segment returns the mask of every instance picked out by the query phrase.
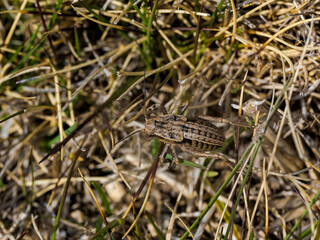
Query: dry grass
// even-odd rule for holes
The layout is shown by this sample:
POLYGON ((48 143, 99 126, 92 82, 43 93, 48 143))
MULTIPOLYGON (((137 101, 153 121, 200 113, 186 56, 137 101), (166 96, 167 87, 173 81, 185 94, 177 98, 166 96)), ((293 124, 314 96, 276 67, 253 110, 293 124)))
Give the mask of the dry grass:
POLYGON ((319 212, 316 202, 320 194, 319 182, 320 138, 320 103, 319 40, 320 1, 295 0, 277 1, 180 1, 101 1, 66 2, 58 1, 4 1, 1 6, 0 21, 0 95, 1 112, 0 173, 0 239, 7 239, 159 239, 272 239, 319 239, 320 231, 318 222, 319 212), (217 124, 227 138, 226 145, 215 150, 234 163, 218 159, 207 159, 180 152, 181 164, 174 170, 158 163, 163 143, 136 133, 124 141, 120 141, 131 133, 144 128, 144 108, 146 99, 148 104, 161 103, 171 113, 178 114, 180 106, 189 103, 186 116, 208 115, 257 126, 253 129, 222 123, 217 124))

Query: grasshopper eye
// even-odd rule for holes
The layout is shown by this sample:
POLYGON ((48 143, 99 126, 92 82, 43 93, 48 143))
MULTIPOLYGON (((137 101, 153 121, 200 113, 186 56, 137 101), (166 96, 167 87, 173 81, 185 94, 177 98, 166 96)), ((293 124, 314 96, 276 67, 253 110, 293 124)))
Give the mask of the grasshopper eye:
POLYGON ((162 105, 158 104, 155 104, 153 105, 146 110, 145 114, 147 118, 154 118, 160 115, 168 114, 167 113, 165 109, 162 105))
POLYGON ((155 118, 157 116, 154 112, 147 112, 146 111, 145 116, 146 119, 155 118))

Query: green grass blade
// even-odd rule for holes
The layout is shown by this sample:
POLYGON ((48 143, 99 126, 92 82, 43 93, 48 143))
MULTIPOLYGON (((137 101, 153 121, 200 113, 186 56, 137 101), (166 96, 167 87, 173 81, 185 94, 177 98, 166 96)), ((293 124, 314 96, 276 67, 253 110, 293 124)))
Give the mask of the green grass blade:
POLYGON ((55 219, 55 221, 53 231, 50 239, 53 240, 57 239, 56 238, 56 235, 60 220, 63 208, 66 198, 70 182, 73 172, 75 165, 79 156, 80 156, 81 151, 80 148, 77 152, 76 156, 73 160, 67 177, 67 180, 64 186, 62 197, 60 201, 60 202, 57 215, 55 219))
POLYGON ((243 156, 234 168, 225 181, 221 186, 215 195, 210 201, 206 207, 201 213, 200 215, 193 223, 190 227, 188 232, 187 230, 180 239, 181 240, 186 239, 186 237, 188 237, 190 231, 193 231, 195 228, 200 222, 204 217, 206 214, 217 200, 225 188, 229 183, 240 167, 243 163, 253 147, 254 147, 254 144, 252 142, 250 145, 243 156))
POLYGON ((33 55, 39 48, 40 50, 42 46, 47 38, 48 34, 44 35, 40 41, 35 47, 31 48, 29 52, 22 58, 14 69, 10 72, 11 74, 16 72, 17 71, 29 60, 31 55, 33 55))
POLYGON ((133 0, 130 0, 131 3, 134 9, 135 9, 142 20, 144 26, 147 26, 148 22, 147 18, 146 17, 140 10, 138 7, 138 6, 135 5, 133 0))
MULTIPOLYGON (((67 136, 75 130, 78 124, 76 123, 75 122, 72 126, 65 130, 65 133, 67 136)), ((51 146, 59 142, 61 138, 60 139, 60 134, 56 136, 53 139, 48 142, 48 145, 51 146)))
POLYGON ((165 236, 157 226, 153 219, 152 215, 150 213, 146 212, 146 215, 149 222, 151 224, 157 235, 157 239, 164 240, 165 238, 165 236))
POLYGON ((99 194, 102 200, 103 206, 105 207, 106 211, 106 216, 108 216, 112 215, 112 212, 110 204, 107 198, 107 196, 103 189, 102 188, 99 183, 95 182, 91 182, 91 183, 97 191, 99 194))

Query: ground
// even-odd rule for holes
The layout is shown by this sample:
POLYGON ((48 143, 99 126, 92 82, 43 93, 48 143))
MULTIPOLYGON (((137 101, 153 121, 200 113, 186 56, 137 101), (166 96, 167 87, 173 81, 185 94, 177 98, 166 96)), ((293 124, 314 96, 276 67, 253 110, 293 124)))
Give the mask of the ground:
POLYGON ((319 239, 318 217, 320 138, 320 104, 319 39, 320 1, 234 1, 98 1, 21 1, 3 1, 0 10, 0 70, 0 239, 263 239, 319 239), (224 145, 209 152, 217 157, 200 157, 183 151, 183 141, 175 142, 179 163, 173 170, 168 162, 172 159, 172 150, 167 150, 165 164, 158 161, 165 143, 163 138, 144 134, 147 106, 161 104, 169 114, 184 114, 190 122, 202 115, 216 118, 213 124, 226 138, 224 145))

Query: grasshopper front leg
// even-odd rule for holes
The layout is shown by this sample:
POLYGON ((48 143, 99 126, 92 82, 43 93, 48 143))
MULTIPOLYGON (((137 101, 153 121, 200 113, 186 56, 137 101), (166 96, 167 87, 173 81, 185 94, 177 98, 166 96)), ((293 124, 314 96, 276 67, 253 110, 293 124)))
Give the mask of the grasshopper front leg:
POLYGON ((172 144, 166 143, 162 152, 160 156, 160 164, 168 162, 170 162, 169 168, 171 169, 175 169, 175 168, 178 163, 178 156, 176 152, 175 145, 176 144, 172 144), (172 160, 169 160, 165 159, 165 154, 166 156, 169 147, 171 148, 172 154, 172 160))
POLYGON ((165 144, 164 148, 161 154, 160 153, 159 161, 160 159, 160 164, 163 164, 165 161, 165 156, 167 152, 170 145, 169 144, 165 144))
POLYGON ((170 163, 169 168, 171 169, 175 169, 175 168, 179 161, 178 156, 176 152, 175 146, 176 145, 172 144, 170 146, 172 153, 172 161, 170 163))

